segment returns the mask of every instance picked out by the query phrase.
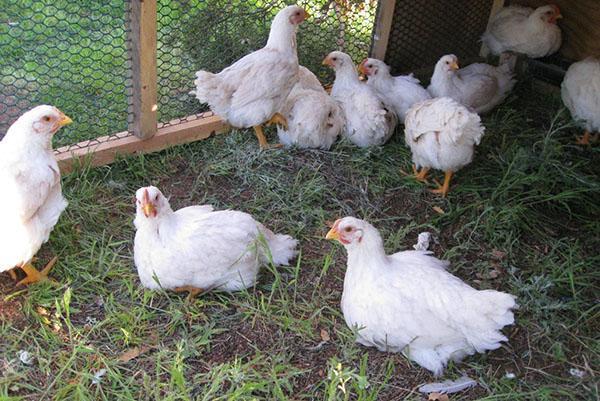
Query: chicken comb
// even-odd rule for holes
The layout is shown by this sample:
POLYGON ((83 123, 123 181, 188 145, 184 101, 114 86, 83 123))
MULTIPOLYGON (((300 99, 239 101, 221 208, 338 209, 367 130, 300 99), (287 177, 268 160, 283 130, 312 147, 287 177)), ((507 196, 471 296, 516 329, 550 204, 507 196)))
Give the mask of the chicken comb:
POLYGON ((145 190, 144 188, 143 198, 143 202, 147 204, 150 203, 149 197, 149 193, 147 187, 145 190))
POLYGON ((551 6, 554 10, 555 14, 557 15, 561 14, 560 8, 557 6, 559 5, 551 4, 551 6))

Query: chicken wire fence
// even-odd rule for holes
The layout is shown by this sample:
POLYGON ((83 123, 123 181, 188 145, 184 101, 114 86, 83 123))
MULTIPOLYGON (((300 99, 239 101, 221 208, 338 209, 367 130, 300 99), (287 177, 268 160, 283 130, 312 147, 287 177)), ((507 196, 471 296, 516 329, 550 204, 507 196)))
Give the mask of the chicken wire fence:
POLYGON ((393 74, 404 73, 432 68, 443 54, 456 54, 461 61, 475 58, 479 55, 481 47, 481 36, 485 31, 494 0, 458 0, 450 2, 446 0, 396 0, 388 47, 385 59, 386 63, 390 65, 393 74))
MULTIPOLYGON (((140 0, 4 0, 0 13, 0 138, 20 114, 36 105, 44 103, 56 106, 74 119, 73 124, 59 131, 55 139, 55 147, 67 145, 65 152, 76 146, 91 145, 101 137, 106 141, 129 135, 134 117, 132 109, 131 2, 140 0)), ((244 55, 265 45, 272 19, 279 10, 294 1, 234 0, 157 0, 157 24, 158 120, 164 125, 178 124, 207 110, 190 93, 197 70, 219 71, 244 55)), ((378 0, 310 0, 298 3, 312 16, 299 27, 298 40, 299 61, 326 82, 333 81, 332 72, 321 65, 321 60, 332 50, 342 50, 350 54, 356 62, 369 55, 378 0)))

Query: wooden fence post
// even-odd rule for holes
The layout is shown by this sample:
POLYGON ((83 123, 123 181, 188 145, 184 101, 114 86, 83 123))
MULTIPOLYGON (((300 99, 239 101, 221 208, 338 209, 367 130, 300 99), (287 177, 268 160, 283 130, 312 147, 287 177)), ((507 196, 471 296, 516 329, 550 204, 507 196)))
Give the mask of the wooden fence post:
POLYGON ((131 31, 133 98, 133 118, 132 131, 140 139, 152 138, 157 132, 157 31, 157 0, 132 0, 131 7, 131 31))
POLYGON ((396 0, 380 0, 375 24, 375 32, 373 38, 373 42, 371 50, 371 57, 376 58, 384 61, 388 45, 392 24, 396 0))

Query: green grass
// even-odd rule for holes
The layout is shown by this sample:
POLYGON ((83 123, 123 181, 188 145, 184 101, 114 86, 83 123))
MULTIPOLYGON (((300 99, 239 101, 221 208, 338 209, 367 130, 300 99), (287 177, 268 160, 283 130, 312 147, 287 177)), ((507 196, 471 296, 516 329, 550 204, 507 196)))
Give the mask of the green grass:
POLYGON ((362 150, 341 142, 328 152, 289 150, 259 152, 254 135, 243 130, 148 156, 135 156, 106 167, 83 169, 64 177, 64 192, 70 204, 40 255, 42 263, 57 254, 61 259, 51 275, 58 281, 16 290, 7 274, 0 276, 0 400, 275 400, 421 400, 415 386, 434 379, 424 370, 398 355, 386 354, 356 344, 339 311, 346 256, 341 247, 323 240, 328 221, 348 214, 366 218, 382 231, 389 252, 411 248, 419 232, 429 230, 435 235, 434 254, 452 261, 451 271, 477 288, 493 288, 516 294, 521 307, 516 314, 516 325, 505 330, 511 341, 503 349, 470 358, 449 368, 446 376, 453 379, 465 373, 479 381, 480 387, 452 396, 452 400, 590 400, 598 397, 598 330, 599 168, 598 148, 585 149, 572 144, 577 131, 557 96, 536 94, 525 81, 505 105, 484 118, 487 132, 472 164, 458 173, 448 199, 439 198, 399 172, 410 169, 410 154, 399 134, 383 148, 362 150), (141 290, 132 260, 133 214, 132 196, 138 187, 150 184, 159 186, 177 208, 195 203, 212 203, 217 209, 234 208, 248 212, 276 231, 292 234, 301 241, 301 255, 291 267, 262 269, 257 287, 237 294, 209 293, 192 302, 172 293, 141 290), (19 362, 17 351, 28 350, 35 358, 31 366, 19 362), (136 347, 144 352, 127 362, 119 361, 121 354, 136 347), (568 372, 572 367, 586 372, 581 380, 568 372), (107 371, 96 385, 92 379, 102 368, 107 371), (516 374, 515 380, 504 377, 507 371, 516 374))

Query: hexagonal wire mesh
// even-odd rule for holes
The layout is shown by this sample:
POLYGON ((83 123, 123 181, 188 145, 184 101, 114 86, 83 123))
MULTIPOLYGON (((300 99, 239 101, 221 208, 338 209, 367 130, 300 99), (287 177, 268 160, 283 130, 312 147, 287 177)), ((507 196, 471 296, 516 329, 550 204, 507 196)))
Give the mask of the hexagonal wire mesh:
MULTIPOLYGON (((158 0, 158 63, 159 90, 158 99, 159 120, 173 125, 186 120, 186 116, 207 110, 206 105, 200 105, 193 95, 188 94, 192 89, 196 71, 202 69, 217 73, 243 56, 264 46, 267 40, 271 20, 281 8, 297 2, 280 0, 263 1, 257 0, 158 0)), ((322 60, 330 51, 341 50, 348 52, 356 62, 367 56, 370 48, 378 0, 311 0, 300 3, 312 16, 300 26, 298 34, 299 61, 315 73, 325 82, 333 80, 332 72, 320 64, 322 60)))
POLYGON ((39 104, 53 104, 75 120, 73 124, 61 130, 57 135, 54 143, 56 147, 115 133, 126 130, 131 119, 128 110, 130 104, 131 72, 128 48, 128 18, 129 0, 85 1, 74 2, 69 0, 4 0, 0 13, 0 138, 14 121, 25 111, 39 104))
POLYGON ((412 72, 424 68, 432 68, 442 55, 451 53, 455 54, 462 60, 475 58, 479 55, 481 44, 480 38, 486 28, 490 13, 493 0, 462 0, 450 2, 443 0, 396 0, 392 25, 385 61, 391 66, 393 74, 412 72))
MULTIPOLYGON (((104 2, 85 0, 75 3, 68 0, 5 0, 9 3, 0 10, 0 133, 4 133, 19 115, 37 104, 48 103, 55 105, 73 118, 74 124, 60 131, 55 140, 55 147, 89 140, 88 145, 95 143, 98 137, 108 135, 108 141, 124 136, 115 134, 127 130, 133 118, 131 111, 131 70, 129 16, 130 0, 111 0, 104 2)), ((169 125, 185 121, 187 117, 206 110, 189 92, 193 87, 194 73, 200 69, 217 72, 248 53, 266 44, 271 21, 277 12, 292 1, 276 0, 266 2, 257 0, 158 0, 158 36, 159 120, 169 125)), ((304 6, 312 16, 300 29, 298 40, 300 62, 326 81, 332 81, 332 72, 321 65, 322 58, 331 51, 337 49, 346 51, 357 61, 367 56, 370 46, 378 0, 309 0, 304 6)))

